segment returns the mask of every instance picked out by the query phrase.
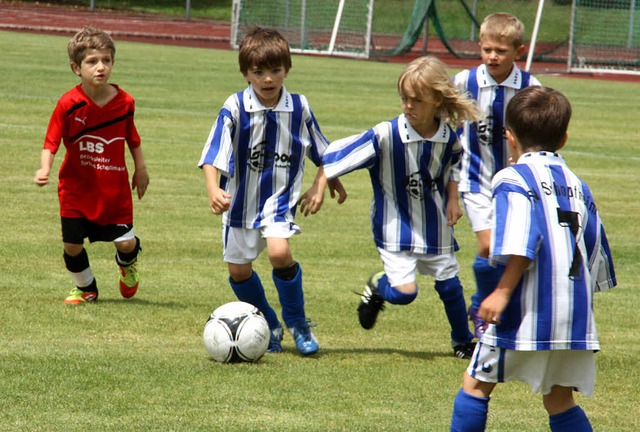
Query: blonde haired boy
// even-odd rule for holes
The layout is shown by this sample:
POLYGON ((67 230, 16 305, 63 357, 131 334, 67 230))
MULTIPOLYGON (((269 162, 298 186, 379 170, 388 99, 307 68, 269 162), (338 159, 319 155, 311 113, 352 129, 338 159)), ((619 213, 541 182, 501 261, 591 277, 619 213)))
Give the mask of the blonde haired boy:
POLYGON ((488 262, 491 227, 493 215, 491 203, 491 180, 498 171, 508 166, 511 155, 504 131, 504 117, 507 104, 516 93, 529 86, 539 86, 540 82, 530 74, 519 69, 516 62, 526 50, 523 44, 524 26, 515 16, 505 13, 496 13, 486 17, 481 26, 479 47, 483 64, 476 68, 462 71, 455 76, 454 82, 461 91, 469 94, 473 98, 485 116, 476 123, 467 122, 457 131, 464 150, 461 161, 459 189, 464 207, 472 229, 476 235, 478 247, 476 258, 473 265, 477 288, 468 311, 469 318, 474 324, 476 338, 482 337, 487 324, 476 315, 480 303, 494 290, 503 269, 491 267, 488 262))
POLYGON ((357 310, 360 324, 366 330, 373 328, 386 303, 403 306, 412 303, 418 296, 417 274, 427 274, 435 279, 434 287, 442 302, 450 329, 450 337, 454 355, 459 358, 469 359, 475 347, 467 319, 463 287, 458 277, 459 265, 454 252, 458 250, 453 227, 462 215, 457 188, 457 167, 462 149, 452 126, 462 120, 475 121, 480 115, 475 104, 455 87, 442 62, 433 57, 421 57, 406 65, 396 84, 403 112, 393 119, 381 122, 365 132, 332 142, 323 156, 323 165, 327 179, 334 179, 358 169, 368 169, 374 194, 371 207, 371 223, 374 241, 381 259, 384 270, 373 275, 367 282, 357 310))

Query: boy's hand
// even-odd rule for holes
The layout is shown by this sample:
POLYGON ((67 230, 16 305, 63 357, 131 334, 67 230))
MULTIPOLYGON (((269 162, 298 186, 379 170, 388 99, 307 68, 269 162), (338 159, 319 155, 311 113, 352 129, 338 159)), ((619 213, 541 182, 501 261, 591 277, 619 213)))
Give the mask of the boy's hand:
POLYGON ((500 324, 503 311, 507 306, 525 271, 532 262, 526 256, 511 255, 508 260, 501 278, 493 292, 481 303, 478 312, 478 316, 488 323, 493 324, 500 324))
POLYGON ((143 168, 135 169, 132 179, 132 190, 136 190, 139 200, 143 197, 147 189, 149 182, 149 177, 147 172, 146 167, 143 168))
POLYGON ((337 200, 338 204, 342 204, 346 200, 348 195, 341 182, 338 177, 334 179, 328 180, 328 184, 331 198, 335 198, 337 192, 339 196, 337 200))
POLYGON ((49 174, 50 174, 49 170, 47 170, 40 168, 36 173, 34 178, 34 182, 36 185, 41 187, 49 183, 49 174))
POLYGON ((210 208, 214 214, 219 215, 223 213, 229 209, 230 205, 230 201, 231 195, 227 193, 221 188, 211 188, 209 195, 209 202, 210 208))
POLYGON ((478 316, 488 323, 493 324, 498 324, 501 322, 500 318, 509 301, 511 296, 503 290, 494 290, 481 304, 478 311, 478 316))
POLYGON ((457 222, 463 215, 463 213, 458 203, 457 199, 453 200, 449 200, 446 207, 447 218, 449 227, 453 227, 457 222))
POLYGON ((302 213, 305 217, 309 214, 316 214, 321 208, 323 203, 324 197, 324 186, 319 185, 318 182, 314 182, 314 184, 305 192, 301 196, 299 200, 300 208, 302 213))

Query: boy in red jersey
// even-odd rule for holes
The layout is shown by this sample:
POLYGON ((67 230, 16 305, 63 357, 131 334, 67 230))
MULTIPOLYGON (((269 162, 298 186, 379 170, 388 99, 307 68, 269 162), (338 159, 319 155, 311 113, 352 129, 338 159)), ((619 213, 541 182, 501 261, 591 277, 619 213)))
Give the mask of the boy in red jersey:
POLYGON ((106 32, 88 25, 76 34, 68 43, 68 52, 72 71, 81 78, 81 83, 63 95, 58 102, 50 120, 41 157, 40 169, 36 172, 34 180, 39 187, 48 184, 53 161, 62 141, 67 151, 60 169, 58 187, 65 263, 75 286, 65 300, 66 304, 81 304, 98 300, 98 289, 83 242, 86 237, 91 241, 112 241, 117 251, 116 260, 120 270, 119 290, 123 297, 129 298, 136 294, 139 279, 136 264, 141 241, 134 235, 132 193, 135 188, 140 199, 145 194, 149 181, 138 133, 134 123, 135 100, 116 85, 108 83, 114 63, 115 47, 113 40, 106 32), (125 141, 136 165, 130 186, 124 150, 125 141))

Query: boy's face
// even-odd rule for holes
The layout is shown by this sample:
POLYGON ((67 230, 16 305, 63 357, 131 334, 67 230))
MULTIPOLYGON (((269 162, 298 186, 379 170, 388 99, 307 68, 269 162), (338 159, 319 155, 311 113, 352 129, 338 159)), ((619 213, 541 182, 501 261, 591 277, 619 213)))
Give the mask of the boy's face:
POLYGON ((432 96, 428 95, 422 97, 417 95, 405 84, 400 92, 402 111, 405 117, 414 130, 425 138, 429 138, 436 132, 432 130, 435 123, 436 112, 439 105, 434 101, 432 96))
POLYGON ((86 51, 85 58, 79 66, 74 62, 71 63, 71 68, 81 79, 83 85, 88 85, 94 87, 98 87, 107 84, 111 74, 114 62, 111 50, 107 49, 100 50, 94 49, 90 49, 86 51))
POLYGON ((498 83, 502 83, 510 74, 514 63, 521 56, 524 51, 524 45, 517 47, 505 40, 500 38, 485 37, 479 44, 482 61, 486 66, 489 73, 494 80, 498 83))
POLYGON ((287 76, 287 71, 283 66, 267 68, 261 68, 257 66, 252 66, 244 76, 245 80, 251 84, 255 93, 263 107, 272 107, 276 106, 280 98, 284 80, 287 76))

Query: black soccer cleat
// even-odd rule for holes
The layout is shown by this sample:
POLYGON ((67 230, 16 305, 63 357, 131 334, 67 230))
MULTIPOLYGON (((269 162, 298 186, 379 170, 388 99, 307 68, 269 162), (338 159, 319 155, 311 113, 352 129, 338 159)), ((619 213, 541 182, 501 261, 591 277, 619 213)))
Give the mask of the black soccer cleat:
POLYGON ((378 279, 384 275, 384 272, 380 272, 373 275, 368 281, 361 298, 361 301, 357 309, 360 323, 364 329, 370 329, 375 325, 378 314, 380 311, 384 310, 384 304, 385 302, 378 292, 377 285, 378 279))
POLYGON ((453 347, 454 355, 455 356, 462 359, 469 360, 471 359, 474 352, 476 346, 476 342, 467 342, 458 344, 453 347))

